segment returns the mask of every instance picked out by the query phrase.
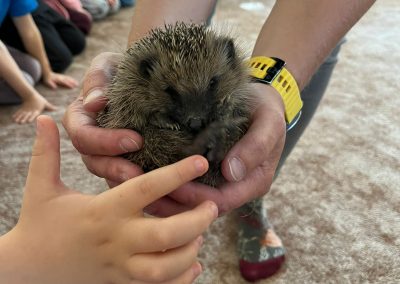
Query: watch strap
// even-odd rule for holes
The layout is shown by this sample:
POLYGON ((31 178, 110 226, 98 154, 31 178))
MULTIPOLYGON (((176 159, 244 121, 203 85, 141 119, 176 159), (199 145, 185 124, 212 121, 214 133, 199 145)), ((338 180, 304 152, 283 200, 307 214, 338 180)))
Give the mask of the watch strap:
POLYGON ((288 125, 293 126, 298 119, 300 115, 303 104, 298 86, 294 78, 291 74, 285 67, 285 62, 279 58, 259 56, 257 57, 252 57, 249 62, 251 69, 251 75, 258 81, 270 85, 278 91, 282 98, 285 108, 285 118, 288 125))

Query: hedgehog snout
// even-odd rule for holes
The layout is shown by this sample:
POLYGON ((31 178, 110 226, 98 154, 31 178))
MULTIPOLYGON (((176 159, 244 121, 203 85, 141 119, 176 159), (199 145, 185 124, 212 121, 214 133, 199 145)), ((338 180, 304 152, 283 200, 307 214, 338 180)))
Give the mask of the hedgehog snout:
POLYGON ((189 118, 187 125, 192 131, 197 132, 205 126, 205 120, 199 117, 191 117, 193 118, 189 118))

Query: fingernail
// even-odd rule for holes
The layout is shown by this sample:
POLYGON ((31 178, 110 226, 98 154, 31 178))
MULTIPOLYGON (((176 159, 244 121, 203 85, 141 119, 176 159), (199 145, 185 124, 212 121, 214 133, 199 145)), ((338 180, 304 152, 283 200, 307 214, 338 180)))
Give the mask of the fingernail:
POLYGON ((200 275, 202 271, 202 267, 200 263, 196 263, 193 268, 193 273, 195 277, 199 276, 200 275))
POLYGON ((125 137, 120 140, 120 146, 122 150, 126 152, 130 152, 137 151, 139 148, 139 144, 138 146, 137 142, 132 139, 128 137, 125 137))
POLYGON ((238 158, 234 157, 229 160, 229 165, 230 171, 232 176, 235 181, 239 181, 243 179, 244 178, 246 173, 246 169, 243 164, 241 160, 238 158))
POLYGON ((211 203, 211 204, 210 208, 213 214, 214 219, 216 219, 218 216, 218 208, 215 203, 211 203))
POLYGON ((127 181, 129 178, 128 174, 123 172, 123 173, 120 174, 120 177, 122 181, 127 181))
POLYGON ((100 89, 96 89, 92 91, 86 96, 83 103, 84 105, 97 99, 100 97, 103 97, 104 95, 103 91, 100 89))
POLYGON ((199 247, 203 244, 203 237, 200 235, 196 240, 199 247))
POLYGON ((204 161, 200 159, 196 159, 194 163, 195 163, 195 168, 198 170, 196 171, 203 172, 204 172, 206 167, 204 161))

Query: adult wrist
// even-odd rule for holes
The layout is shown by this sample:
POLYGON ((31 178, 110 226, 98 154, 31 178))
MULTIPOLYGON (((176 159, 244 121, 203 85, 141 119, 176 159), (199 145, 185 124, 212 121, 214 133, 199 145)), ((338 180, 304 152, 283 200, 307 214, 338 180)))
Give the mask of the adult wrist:
POLYGON ((257 93, 262 97, 264 103, 272 110, 278 115, 282 117, 282 121, 285 121, 285 108, 283 100, 279 93, 276 89, 269 85, 258 82, 252 82, 252 84, 257 93))
POLYGON ((296 124, 300 117, 303 104, 301 97, 299 88, 296 80, 291 73, 286 67, 286 62, 280 58, 261 56, 258 56, 250 58, 249 63, 252 79, 257 82, 273 87, 281 97, 284 105, 285 119, 287 126, 287 130, 289 130, 296 124))

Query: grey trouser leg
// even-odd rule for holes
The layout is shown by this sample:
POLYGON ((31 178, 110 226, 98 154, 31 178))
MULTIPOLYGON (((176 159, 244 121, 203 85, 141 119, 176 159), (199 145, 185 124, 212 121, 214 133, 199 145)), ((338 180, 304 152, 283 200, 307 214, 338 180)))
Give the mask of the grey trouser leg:
MULTIPOLYGON (((41 76, 41 67, 38 61, 29 55, 9 46, 6 46, 11 55, 21 70, 28 83, 33 86, 38 82, 41 76)), ((7 83, 4 79, 0 78, 0 104, 19 104, 23 102, 19 95, 15 93, 15 92, 7 83)))
POLYGON ((301 95, 304 105, 303 104, 302 114, 298 122, 287 134, 284 149, 279 162, 275 177, 278 175, 280 169, 289 155, 311 120, 324 94, 330 80, 333 71, 338 59, 338 55, 341 46, 345 40, 342 40, 335 48, 316 72, 308 84, 301 93, 301 95))
MULTIPOLYGON (((276 178, 282 166, 311 120, 324 94, 335 66, 338 60, 338 55, 341 45, 345 42, 342 40, 335 48, 316 72, 308 84, 301 93, 301 95, 304 105, 303 104, 302 114, 298 122, 287 134, 284 149, 275 174, 275 178, 276 178)), ((238 211, 240 215, 252 213, 259 216, 260 219, 268 218, 267 215, 262 205, 263 204, 262 197, 260 197, 242 206, 238 211)), ((261 220, 267 230, 271 226, 268 222, 268 220, 261 220)))

